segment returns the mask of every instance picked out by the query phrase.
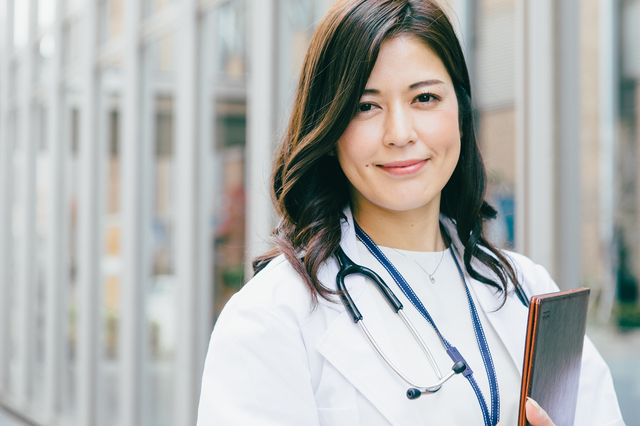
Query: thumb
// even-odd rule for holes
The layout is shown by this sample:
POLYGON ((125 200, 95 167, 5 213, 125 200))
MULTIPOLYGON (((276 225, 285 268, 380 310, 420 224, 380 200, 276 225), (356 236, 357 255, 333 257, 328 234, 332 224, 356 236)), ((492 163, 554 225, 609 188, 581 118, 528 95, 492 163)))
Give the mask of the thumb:
POLYGON ((554 424, 545 411, 540 407, 536 401, 531 398, 527 398, 526 406, 525 408, 527 421, 533 426, 555 426, 554 424))

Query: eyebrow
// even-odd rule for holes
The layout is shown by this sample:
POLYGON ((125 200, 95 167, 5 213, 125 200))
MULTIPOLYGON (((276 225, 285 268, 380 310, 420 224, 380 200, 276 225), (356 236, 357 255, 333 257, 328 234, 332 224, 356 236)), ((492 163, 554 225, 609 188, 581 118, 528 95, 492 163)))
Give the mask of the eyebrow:
MULTIPOLYGON (((411 90, 415 90, 415 89, 427 86, 442 84, 444 84, 444 82, 440 80, 436 79, 430 79, 428 80, 421 81, 410 85, 409 88, 411 90)), ((379 94, 380 92, 379 90, 375 89, 366 89, 363 91, 363 95, 372 94, 379 94)))

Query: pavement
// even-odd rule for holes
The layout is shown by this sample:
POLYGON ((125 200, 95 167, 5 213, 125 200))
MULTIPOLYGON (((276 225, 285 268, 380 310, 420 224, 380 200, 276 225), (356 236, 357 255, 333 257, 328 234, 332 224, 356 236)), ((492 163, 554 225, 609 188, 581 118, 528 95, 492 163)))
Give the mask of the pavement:
POLYGON ((0 426, 30 426, 29 424, 18 418, 4 408, 0 406, 0 426))
POLYGON ((609 366, 613 379, 622 415, 627 426, 640 426, 640 370, 637 366, 640 362, 640 329, 622 331, 611 326, 601 326, 590 323, 587 328, 587 333, 609 366))

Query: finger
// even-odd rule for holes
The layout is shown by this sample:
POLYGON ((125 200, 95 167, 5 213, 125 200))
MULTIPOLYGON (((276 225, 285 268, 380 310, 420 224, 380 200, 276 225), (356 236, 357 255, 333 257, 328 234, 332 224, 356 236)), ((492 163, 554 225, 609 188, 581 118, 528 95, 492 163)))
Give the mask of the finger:
POLYGON ((533 426, 555 426, 554 424, 545 411, 540 407, 536 401, 530 398, 527 398, 526 407, 526 417, 529 423, 533 426))

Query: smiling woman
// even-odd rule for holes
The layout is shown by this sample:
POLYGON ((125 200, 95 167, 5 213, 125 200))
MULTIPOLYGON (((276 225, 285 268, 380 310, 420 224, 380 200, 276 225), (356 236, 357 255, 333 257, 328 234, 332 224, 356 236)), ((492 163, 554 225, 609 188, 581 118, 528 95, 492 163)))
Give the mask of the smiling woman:
MULTIPOLYGON (((506 426, 516 424, 527 314, 527 295, 558 291, 546 270, 525 257, 497 249, 484 236, 485 225, 497 212, 484 200, 485 174, 474 131, 470 83, 464 57, 451 23, 434 0, 344 0, 337 3, 320 23, 307 52, 289 124, 279 148, 273 172, 273 196, 281 222, 272 234, 277 248, 254 261, 255 277, 226 304, 212 335, 203 376, 198 424, 374 425, 453 424, 494 426, 502 420, 506 426)), ((587 339, 583 355, 580 397, 574 423, 582 425, 623 425, 608 368, 587 339)), ((554 422, 532 401, 527 406, 527 418, 533 426, 552 426, 554 422)))

